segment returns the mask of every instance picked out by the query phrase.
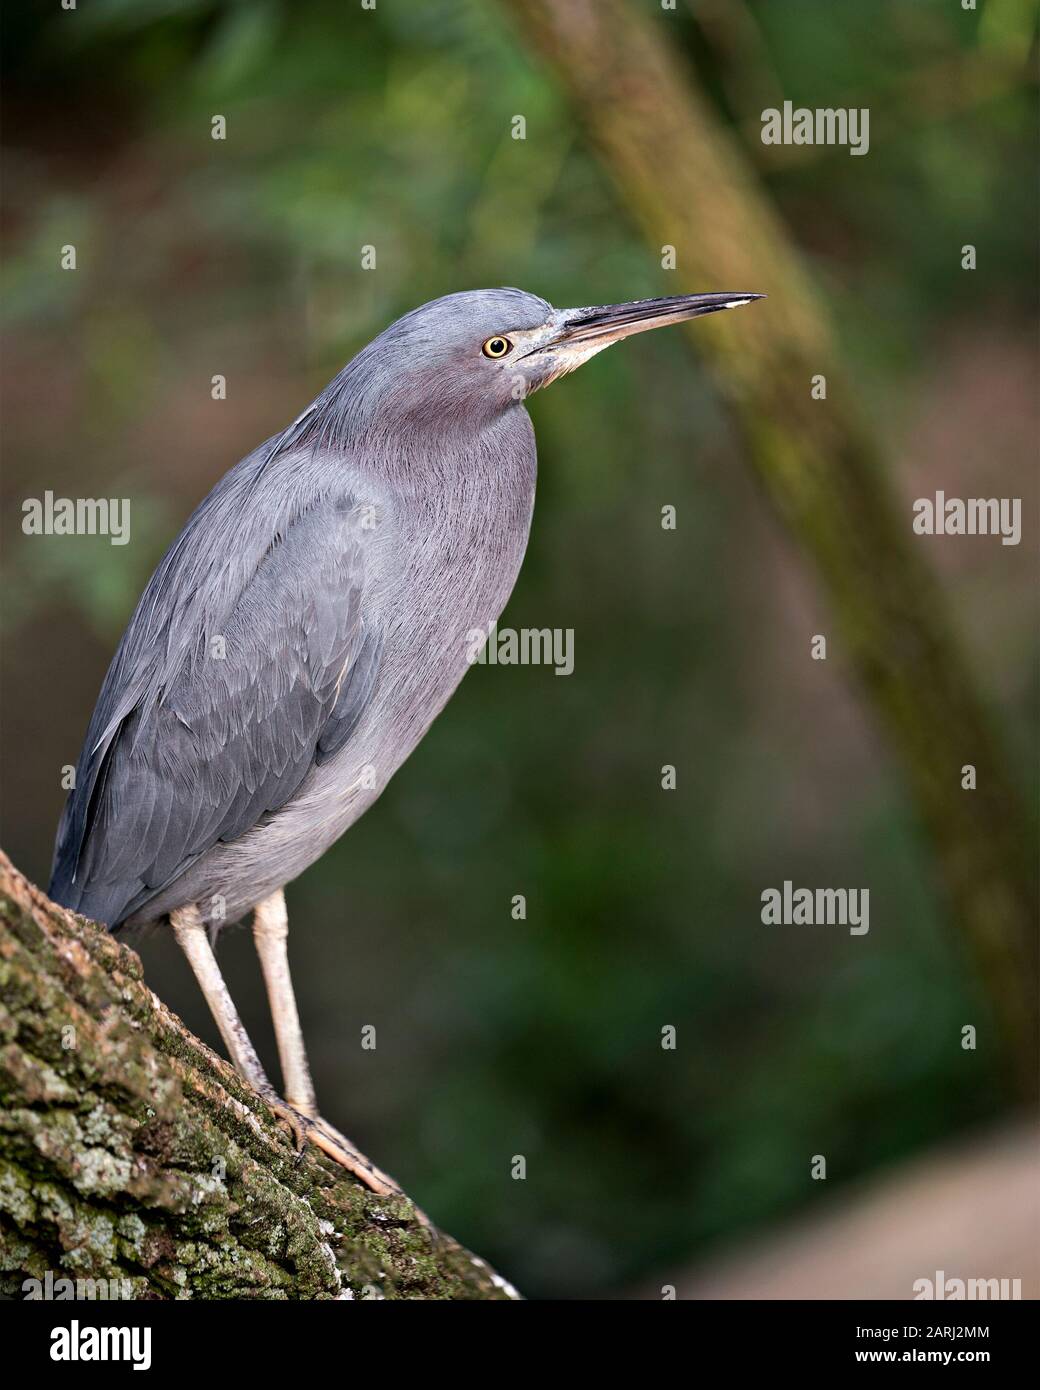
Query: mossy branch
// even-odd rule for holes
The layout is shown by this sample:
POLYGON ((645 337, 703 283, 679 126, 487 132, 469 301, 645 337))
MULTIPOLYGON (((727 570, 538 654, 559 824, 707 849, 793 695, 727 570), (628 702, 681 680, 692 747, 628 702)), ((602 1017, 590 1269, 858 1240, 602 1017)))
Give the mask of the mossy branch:
POLYGON ((26 1279, 112 1280, 122 1296, 138 1299, 200 1298, 327 1299, 367 1297, 497 1299, 514 1296, 508 1285, 455 1241, 429 1228, 408 1199, 377 1197, 314 1149, 298 1157, 287 1131, 230 1066, 190 1033, 143 982, 140 958, 106 931, 52 903, 0 853, 0 1290, 22 1298, 26 1279))
POLYGON ((658 256, 665 245, 674 246, 683 281, 674 290, 760 291, 770 296, 752 309, 696 321, 689 334, 731 405, 750 460, 785 529, 802 548, 834 613, 835 653, 853 668, 889 741, 932 851, 954 923, 993 1009, 1010 1073, 1024 1096, 1035 1094, 1037 1057, 1037 876, 1031 827, 975 678, 954 635, 945 599, 911 534, 909 506, 897 506, 882 465, 880 444, 861 410, 812 277, 767 198, 738 139, 723 125, 693 74, 678 58, 668 15, 616 0, 509 0, 508 6, 567 91, 626 206, 658 256), (827 377, 827 401, 811 399, 811 384, 817 373, 827 377), (977 790, 961 789, 962 766, 977 768, 977 790))

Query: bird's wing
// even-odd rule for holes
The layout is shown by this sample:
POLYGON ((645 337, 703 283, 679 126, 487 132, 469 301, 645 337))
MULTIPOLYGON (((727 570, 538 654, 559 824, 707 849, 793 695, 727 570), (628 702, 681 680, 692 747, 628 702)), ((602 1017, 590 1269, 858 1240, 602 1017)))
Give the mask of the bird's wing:
POLYGON ((271 537, 244 583, 228 577, 219 550, 242 566, 234 534, 214 539, 216 505, 190 523, 183 546, 176 543, 146 590, 109 672, 77 771, 77 784, 59 828, 52 892, 63 902, 112 925, 137 910, 219 840, 232 841, 290 800, 311 768, 343 745, 367 704, 378 677, 380 634, 366 623, 364 595, 371 543, 356 499, 322 500, 271 537))

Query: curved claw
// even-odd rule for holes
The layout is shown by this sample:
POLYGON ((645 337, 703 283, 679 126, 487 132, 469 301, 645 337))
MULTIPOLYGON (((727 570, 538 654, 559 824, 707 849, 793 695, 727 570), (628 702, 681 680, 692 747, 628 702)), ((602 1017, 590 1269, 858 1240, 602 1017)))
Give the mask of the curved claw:
POLYGON ((264 1100, 275 1113, 280 1121, 289 1129, 293 1139, 298 1158, 304 1154, 308 1141, 308 1119, 275 1095, 265 1095, 264 1100))
POLYGON ((292 1134, 298 1154, 301 1158, 309 1142, 356 1177, 373 1192, 379 1195, 404 1195, 397 1183, 380 1170, 338 1131, 320 1117, 311 1118, 301 1113, 277 1095, 263 1097, 292 1134))
POLYGON ((338 1163, 349 1171, 374 1192, 380 1195, 404 1195, 398 1184, 374 1165, 341 1134, 321 1118, 308 1121, 307 1139, 338 1163))

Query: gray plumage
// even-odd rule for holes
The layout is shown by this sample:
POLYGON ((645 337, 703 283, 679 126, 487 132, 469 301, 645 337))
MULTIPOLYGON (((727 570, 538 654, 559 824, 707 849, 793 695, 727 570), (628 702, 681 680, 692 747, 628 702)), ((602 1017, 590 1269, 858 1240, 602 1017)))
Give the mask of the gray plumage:
POLYGON ((497 620, 516 580, 527 542, 535 492, 536 444, 522 398, 622 336, 743 302, 755 296, 696 296, 557 312, 543 300, 513 289, 448 295, 404 316, 355 357, 295 422, 232 468, 196 510, 152 576, 113 659, 91 721, 57 839, 51 893, 56 900, 112 927, 147 922, 194 903, 205 920, 233 921, 311 864, 373 802, 437 716, 467 670, 468 634, 497 620), (498 361, 481 350, 499 334, 510 350, 498 361))

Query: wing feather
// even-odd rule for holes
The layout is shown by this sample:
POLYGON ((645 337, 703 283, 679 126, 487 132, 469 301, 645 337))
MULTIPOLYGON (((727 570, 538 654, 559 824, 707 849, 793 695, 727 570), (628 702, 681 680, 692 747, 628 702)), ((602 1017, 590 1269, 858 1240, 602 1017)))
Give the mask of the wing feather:
POLYGON ((177 542, 146 591, 106 679, 59 832, 52 896, 113 926, 163 889, 219 841, 233 841, 290 801, 312 768, 344 745, 371 697, 378 677, 380 641, 365 619, 367 539, 355 498, 324 499, 277 529, 252 572, 235 592, 223 576, 208 575, 185 604, 182 585, 195 581, 201 553, 219 565, 217 546, 177 542), (141 650, 153 655, 141 678, 141 650))

